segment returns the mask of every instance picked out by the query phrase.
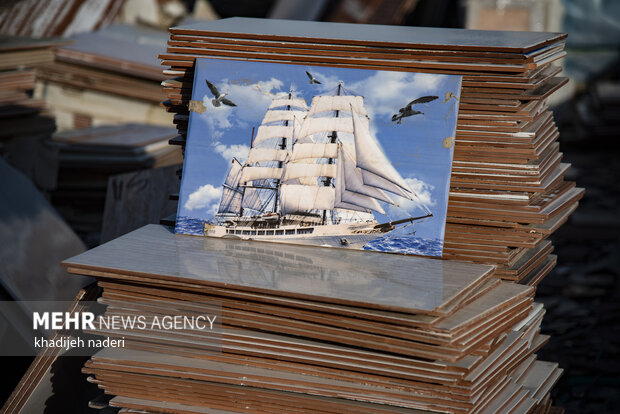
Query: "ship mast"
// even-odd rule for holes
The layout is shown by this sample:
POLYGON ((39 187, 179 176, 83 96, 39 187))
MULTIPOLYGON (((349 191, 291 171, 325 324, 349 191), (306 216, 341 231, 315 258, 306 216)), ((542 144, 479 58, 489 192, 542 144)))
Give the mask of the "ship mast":
MULTIPOLYGON (((245 196, 246 191, 246 187, 242 187, 242 201, 239 213, 239 217, 242 217, 244 209, 243 208, 243 200, 245 196)), ((254 126, 252 127, 251 138, 250 149, 253 147, 254 139, 255 128, 254 126)))
MULTIPOLYGON (((278 196, 281 179, 276 179, 275 184, 275 194, 274 201, 273 212, 277 212, 278 196)), ((287 146, 287 138, 283 136, 280 145, 280 150, 286 150, 287 146)), ((283 168, 284 161, 278 161, 278 168, 283 168)), ((292 92, 293 91, 289 90, 288 99, 290 100, 292 97, 292 92)), ((290 111, 292 105, 288 104, 286 108, 287 111, 290 111)), ((285 126, 289 126, 289 121, 285 119, 285 126)))
MULTIPOLYGON (((329 136, 331 145, 332 144, 336 143, 338 136, 337 131, 333 130, 329 136)), ((326 176, 323 182, 326 187, 330 186, 332 182, 332 178, 326 176)), ((323 210, 322 220, 322 224, 326 224, 326 216, 327 210, 323 210)), ((341 94, 342 83, 340 82, 337 89, 337 96, 340 96, 341 94)), ((328 164, 334 164, 334 159, 329 157, 328 164)), ((338 118, 340 110, 335 110, 335 118, 338 118)))
POLYGON ((285 160, 289 157, 288 143, 293 135, 292 123, 295 118, 303 116, 307 111, 306 100, 293 98, 291 89, 287 97, 273 99, 261 124, 252 139, 249 153, 239 177, 239 185, 245 188, 244 208, 264 212, 273 201, 273 210, 276 211, 283 201, 279 190, 282 186, 282 173, 286 164, 285 160), (270 190, 269 197, 265 198, 263 203, 260 191, 270 190), (248 193, 250 197, 246 200, 248 193))

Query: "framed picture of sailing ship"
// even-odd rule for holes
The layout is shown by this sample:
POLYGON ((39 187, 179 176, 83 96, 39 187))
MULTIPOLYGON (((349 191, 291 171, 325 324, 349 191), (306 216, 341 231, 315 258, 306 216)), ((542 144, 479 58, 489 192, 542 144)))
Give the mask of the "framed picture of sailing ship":
POLYGON ((196 61, 184 166, 175 232, 183 234, 436 256, 442 255, 452 159, 461 84, 461 76, 202 58, 196 61))

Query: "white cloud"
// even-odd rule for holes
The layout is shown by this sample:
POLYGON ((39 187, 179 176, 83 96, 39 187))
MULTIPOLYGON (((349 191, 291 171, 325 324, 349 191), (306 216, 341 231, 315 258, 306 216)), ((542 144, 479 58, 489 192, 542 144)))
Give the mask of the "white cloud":
POLYGON ((184 206, 188 210, 198 210, 207 208, 208 212, 213 214, 217 209, 222 193, 222 189, 219 187, 215 187, 210 184, 207 184, 200 187, 190 195, 184 206))
MULTIPOLYGON (((228 94, 227 98, 236 103, 237 107, 222 105, 218 107, 213 106, 212 101, 213 97, 210 92, 203 96, 203 102, 207 109, 201 116, 207 123, 209 136, 217 142, 224 135, 225 131, 235 125, 251 125, 262 118, 272 100, 276 97, 285 95, 289 92, 279 91, 284 86, 283 82, 275 78, 271 78, 270 80, 243 84, 232 82, 226 79, 216 85, 219 91, 228 94)), ((248 131, 248 143, 250 138, 248 131)))
POLYGON ((434 191, 434 186, 428 184, 423 181, 412 177, 405 178, 406 182, 413 191, 417 194, 419 202, 420 203, 426 206, 433 206, 437 203, 432 199, 431 193, 433 189, 434 191))
POLYGON ((318 85, 316 84, 309 87, 315 87, 317 90, 317 94, 320 94, 332 91, 332 90, 336 89, 340 81, 338 77, 334 75, 328 75, 321 72, 314 70, 310 71, 316 79, 322 83, 318 85))
POLYGON ((402 214, 403 210, 407 211, 410 214, 419 213, 423 205, 427 208, 434 206, 436 202, 432 197, 433 186, 419 179, 413 177, 409 177, 404 179, 408 185, 414 191, 417 196, 414 200, 410 200, 402 198, 399 199, 399 207, 391 205, 388 208, 388 214, 392 216, 397 216, 402 214))
POLYGON ((226 161, 231 162, 232 158, 236 158, 239 162, 244 163, 248 156, 250 149, 249 145, 238 144, 234 144, 228 146, 217 141, 213 145, 214 151, 222 156, 226 161))
POLYGON ((211 137, 216 138, 222 137, 223 132, 221 131, 233 126, 229 119, 230 116, 233 112, 233 108, 225 105, 221 105, 218 107, 212 106, 212 97, 206 96, 203 97, 203 103, 207 109, 202 115, 206 119, 210 131, 211 137))
MULTIPOLYGON (((366 107, 371 118, 378 116, 382 116, 389 117, 412 100, 422 96, 437 93, 437 89, 440 84, 446 77, 446 75, 382 71, 378 71, 373 75, 361 81, 351 84, 350 87, 362 94, 365 98, 366 107)), ((424 103, 419 107, 423 112, 424 103)))

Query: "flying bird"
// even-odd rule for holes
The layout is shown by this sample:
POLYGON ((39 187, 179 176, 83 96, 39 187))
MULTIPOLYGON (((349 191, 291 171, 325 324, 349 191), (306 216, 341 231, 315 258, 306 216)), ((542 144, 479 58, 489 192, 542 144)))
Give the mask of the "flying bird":
POLYGON ((401 124, 403 118, 419 114, 424 114, 423 112, 415 110, 406 110, 406 108, 403 108, 399 109, 399 114, 395 114, 393 115, 391 120, 396 122, 397 124, 401 124))
POLYGON ((220 93, 216 87, 216 86, 207 80, 206 81, 207 85, 214 97, 215 98, 211 100, 214 107, 218 107, 223 104, 234 107, 237 105, 226 97, 228 93, 220 93))
POLYGON ((306 71, 305 73, 306 73, 309 79, 309 84, 321 84, 321 82, 316 79, 310 72, 306 71))
POLYGON ((424 114, 423 112, 412 109, 412 105, 427 103, 439 98, 436 96, 424 96, 414 100, 410 102, 404 107, 399 109, 399 113, 392 116, 392 121, 398 122, 396 124, 401 124, 403 118, 419 114, 424 114))

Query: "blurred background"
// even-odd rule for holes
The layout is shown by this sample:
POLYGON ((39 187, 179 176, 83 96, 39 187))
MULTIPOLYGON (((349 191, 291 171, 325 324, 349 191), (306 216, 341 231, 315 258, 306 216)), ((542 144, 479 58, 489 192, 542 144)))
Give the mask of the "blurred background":
MULTIPOLYGON (((165 51, 169 27, 234 16, 376 24, 445 27, 478 29, 568 32, 567 57, 560 63, 571 82, 552 97, 551 102, 560 131, 560 148, 572 168, 566 178, 587 189, 579 208, 553 237, 559 264, 538 287, 537 297, 547 308, 542 330, 552 338, 539 354, 540 359, 559 362, 565 373, 553 391, 554 405, 564 407, 568 413, 615 412, 620 404, 620 285, 620 151, 620 2, 613 0, 142 0, 0 0, 0 300, 70 300, 87 281, 67 275, 58 262, 149 223, 156 223, 176 213, 174 196, 179 190, 180 147, 168 143, 177 135, 172 116, 160 103, 164 98, 161 83, 165 78, 157 56, 165 51)), ((45 412, 55 412, 53 401, 73 401, 62 412, 86 412, 91 389, 83 378, 75 380, 57 379, 45 412)), ((33 358, 3 358, 3 383, 0 392, 0 405, 6 400, 33 358)), ((0 339, 19 335, 8 316, 0 314, 0 339)), ((57 369, 53 375, 62 378, 64 372, 77 372, 83 362, 76 358, 73 369, 57 369)))

